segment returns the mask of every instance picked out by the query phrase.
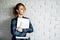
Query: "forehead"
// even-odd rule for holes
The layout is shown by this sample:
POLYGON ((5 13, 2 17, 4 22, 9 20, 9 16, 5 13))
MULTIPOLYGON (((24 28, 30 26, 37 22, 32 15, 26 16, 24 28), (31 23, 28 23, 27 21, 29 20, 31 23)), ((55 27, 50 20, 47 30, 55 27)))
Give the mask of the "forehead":
POLYGON ((21 5, 20 7, 19 5, 19 8, 23 8, 25 7, 21 5))

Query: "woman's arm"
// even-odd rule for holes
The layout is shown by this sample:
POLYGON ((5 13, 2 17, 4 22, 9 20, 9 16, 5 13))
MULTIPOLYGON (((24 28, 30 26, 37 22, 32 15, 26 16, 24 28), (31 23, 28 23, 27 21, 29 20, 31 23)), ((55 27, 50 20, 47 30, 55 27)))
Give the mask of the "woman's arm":
POLYGON ((15 25, 16 22, 13 18, 11 21, 11 34, 15 36, 20 36, 21 33, 20 32, 16 30, 16 26, 15 25))
POLYGON ((30 21, 29 29, 25 29, 26 33, 26 37, 29 38, 30 37, 30 33, 33 32, 33 27, 30 21))
POLYGON ((31 23, 31 20, 29 23, 29 29, 23 29, 24 32, 29 33, 33 32, 33 27, 31 23))

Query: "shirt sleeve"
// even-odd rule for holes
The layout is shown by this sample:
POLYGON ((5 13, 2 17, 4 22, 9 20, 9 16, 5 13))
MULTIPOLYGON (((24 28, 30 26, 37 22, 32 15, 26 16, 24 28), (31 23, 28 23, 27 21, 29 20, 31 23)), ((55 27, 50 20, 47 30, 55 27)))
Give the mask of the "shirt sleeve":
POLYGON ((16 30, 15 21, 13 20, 11 20, 11 34, 15 36, 20 36, 21 33, 20 32, 16 30))

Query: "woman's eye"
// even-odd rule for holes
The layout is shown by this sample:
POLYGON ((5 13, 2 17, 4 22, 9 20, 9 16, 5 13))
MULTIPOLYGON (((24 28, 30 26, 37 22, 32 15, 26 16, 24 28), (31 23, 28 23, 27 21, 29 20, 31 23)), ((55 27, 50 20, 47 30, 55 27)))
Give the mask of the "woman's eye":
POLYGON ((21 10, 23 10, 22 8, 21 10))
POLYGON ((19 10, 23 10, 25 9, 21 9, 19 10))

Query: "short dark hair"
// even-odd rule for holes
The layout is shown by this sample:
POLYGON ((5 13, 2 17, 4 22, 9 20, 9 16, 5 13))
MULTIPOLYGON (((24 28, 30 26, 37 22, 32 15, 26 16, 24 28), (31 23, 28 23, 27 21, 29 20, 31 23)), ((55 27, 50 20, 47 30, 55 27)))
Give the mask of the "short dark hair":
POLYGON ((19 3, 13 8, 13 12, 14 16, 17 16, 18 14, 16 10, 17 9, 19 9, 19 6, 23 6, 26 11, 26 8, 24 4, 20 3, 19 3))

